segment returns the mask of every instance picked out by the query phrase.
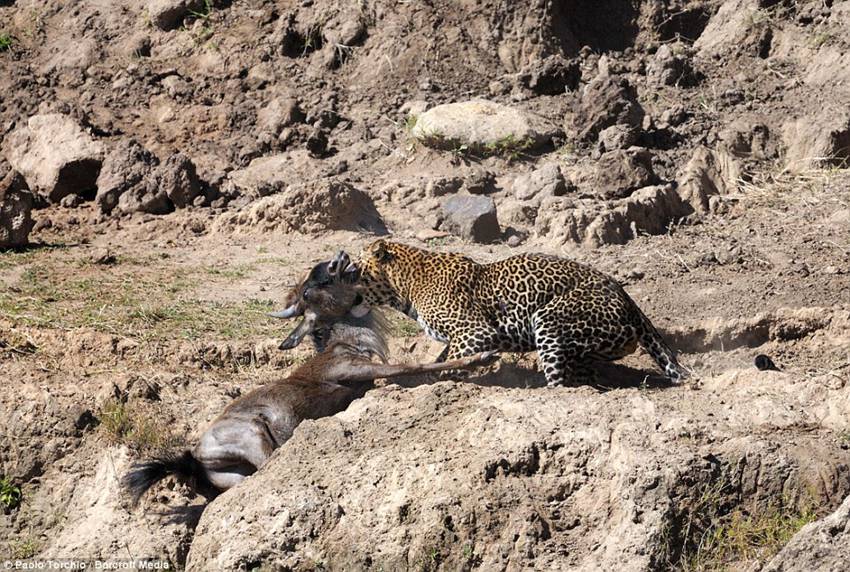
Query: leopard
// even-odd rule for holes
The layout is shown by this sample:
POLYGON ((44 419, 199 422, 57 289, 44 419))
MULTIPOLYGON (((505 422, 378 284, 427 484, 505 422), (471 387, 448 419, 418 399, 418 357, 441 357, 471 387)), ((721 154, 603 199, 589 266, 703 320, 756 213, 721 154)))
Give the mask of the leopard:
POLYGON ((690 375, 649 319, 615 279, 589 266, 568 258, 545 254, 519 254, 490 263, 479 263, 461 253, 435 252, 380 238, 365 247, 353 263, 359 272, 360 292, 365 306, 389 306, 415 320, 429 337, 446 344, 437 361, 456 359, 483 351, 520 352, 537 351, 539 364, 549 387, 572 384, 594 378, 592 362, 620 360, 643 346, 668 380, 679 384, 690 375))

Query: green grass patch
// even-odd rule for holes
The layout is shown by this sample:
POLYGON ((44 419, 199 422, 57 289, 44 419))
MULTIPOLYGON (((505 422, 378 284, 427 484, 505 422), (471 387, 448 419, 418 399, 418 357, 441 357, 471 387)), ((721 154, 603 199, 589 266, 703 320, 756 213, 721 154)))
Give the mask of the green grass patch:
POLYGON ((683 568, 689 572, 703 572, 725 570, 733 564, 741 562, 756 563, 765 563, 776 554, 801 528, 817 519, 817 514, 811 507, 771 507, 751 513, 741 510, 736 510, 726 517, 709 528, 702 537, 695 551, 689 555, 683 568))
MULTIPOLYGON (((675 546, 668 541, 671 557, 667 563, 671 568, 685 572, 710 572, 751 567, 755 564, 762 565, 775 555, 802 527, 818 518, 815 508, 814 495, 810 493, 798 501, 783 499, 776 504, 765 506, 730 506, 737 496, 727 477, 721 478, 703 488, 697 497, 688 502, 674 540, 675 546)), ((664 535, 671 535, 669 529, 664 535)))
POLYGON ((11 50, 15 42, 14 37, 9 34, 5 32, 0 32, 0 52, 3 52, 11 50))
POLYGON ((15 485, 9 477, 5 476, 0 479, 0 507, 7 511, 17 508, 20 504, 22 496, 21 490, 19 486, 15 485))

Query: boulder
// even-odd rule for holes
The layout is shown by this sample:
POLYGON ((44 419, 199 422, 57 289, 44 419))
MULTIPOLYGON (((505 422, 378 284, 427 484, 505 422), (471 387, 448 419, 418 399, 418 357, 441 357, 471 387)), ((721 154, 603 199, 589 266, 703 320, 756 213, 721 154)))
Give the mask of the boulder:
POLYGON ((793 172, 829 166, 850 166, 850 108, 835 108, 828 105, 816 115, 801 117, 785 124, 783 131, 783 140, 786 147, 786 169, 793 172))
POLYGON ((698 147, 678 179, 679 193, 683 200, 690 204, 695 211, 702 212, 709 212, 710 197, 732 193, 737 191, 741 173, 740 165, 729 153, 719 150, 711 150, 705 147, 698 147))
POLYGON ((192 11, 198 11, 202 9, 204 5, 202 0, 148 0, 147 5, 147 10, 151 23, 158 28, 164 30, 171 30, 176 28, 181 24, 183 19, 192 11))
POLYGON ((202 184, 197 174, 195 165, 188 156, 182 153, 177 153, 170 156, 152 171, 148 185, 151 190, 156 189, 165 193, 176 208, 184 208, 192 205, 197 197, 201 196, 202 190, 202 184))
POLYGON ((28 242, 28 236, 34 225, 31 215, 34 201, 32 196, 22 175, 12 169, 0 182, 0 249, 24 247, 28 242))
POLYGON ((479 243, 489 243, 498 239, 501 233, 497 216, 495 203, 492 198, 478 195, 470 195, 463 194, 452 196, 443 202, 441 206, 445 219, 442 226, 454 234, 468 240, 479 243))
POLYGON ((641 127, 645 113, 637 98, 636 92, 627 80, 608 75, 599 75, 586 85, 568 124, 566 130, 570 136, 580 141, 591 143, 595 142, 600 132, 604 129, 613 125, 623 125, 636 129, 641 127))
POLYGON ((534 231, 537 237, 546 239, 548 244, 562 244, 577 243, 593 248, 608 244, 624 244, 642 234, 664 234, 672 222, 693 212, 692 208, 684 202, 671 184, 645 187, 634 192, 629 197, 602 204, 597 200, 576 201, 565 197, 554 197, 543 200, 534 218, 534 231))
POLYGON ((747 39, 751 30, 760 18, 758 14, 761 0, 725 0, 715 14, 711 17, 704 30, 694 44, 694 48, 698 51, 699 57, 708 58, 741 46, 747 39))
POLYGON ((760 572, 808 572, 814 570, 839 572, 847 569, 847 556, 850 545, 850 496, 848 496, 837 510, 824 518, 806 525, 794 535, 784 548, 763 568, 760 572))
POLYGON ((536 115, 511 107, 486 100, 479 99, 468 101, 438 105, 419 115, 411 131, 412 136, 431 147, 451 150, 464 148, 474 152, 495 154, 518 150, 538 148, 550 143, 553 136, 557 135, 558 130, 536 115))
POLYGON ((566 194, 567 190, 566 182, 560 169, 557 164, 551 163, 542 166, 528 173, 519 176, 514 180, 513 189, 515 195, 517 199, 525 201, 531 200, 536 197, 549 196, 560 196, 566 194))
POLYGON ((95 201, 101 212, 105 214, 111 213, 118 205, 120 196, 130 189, 144 184, 151 171, 158 163, 158 159, 133 139, 124 139, 115 144, 105 157, 97 182, 97 193, 95 201))
POLYGON ((103 159, 103 146, 81 128, 74 119, 62 114, 52 113, 32 116, 27 122, 9 135, 4 142, 4 153, 11 167, 23 175, 31 191, 44 197, 51 202, 57 203, 67 194, 93 195, 103 159))
POLYGON ((291 185, 283 192, 256 200, 238 211, 224 213, 214 223, 214 231, 231 232, 241 230, 268 232, 273 231, 313 234, 334 230, 364 231, 384 235, 387 229, 370 196, 346 182, 328 179, 313 181, 291 185))
POLYGON ((634 190, 654 184, 659 180, 652 167, 652 155, 648 150, 640 148, 632 148, 627 150, 617 150, 604 153, 596 163, 593 173, 589 181, 575 181, 580 188, 585 187, 590 191, 606 199, 616 199, 628 197, 634 190))

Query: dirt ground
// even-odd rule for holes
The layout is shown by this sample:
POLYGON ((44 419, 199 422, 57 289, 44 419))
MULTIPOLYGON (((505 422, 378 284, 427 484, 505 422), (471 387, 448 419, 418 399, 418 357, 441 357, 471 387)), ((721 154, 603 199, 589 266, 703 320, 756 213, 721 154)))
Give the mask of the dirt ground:
MULTIPOLYGON (((724 388, 760 375, 752 363, 757 354, 770 355, 793 391, 827 387, 835 405, 799 400, 816 409, 816 423, 781 428, 788 441, 811 439, 813 466, 832 454, 838 460, 814 491, 810 521, 834 510, 850 490, 845 461, 850 428, 845 401, 850 369, 850 123, 840 124, 841 113, 850 112, 850 2, 679 1, 673 2, 299 2, 254 0, 200 3, 170 30, 151 22, 152 7, 93 1, 0 1, 0 30, 12 43, 0 55, 9 95, 0 101, 0 134, 5 140, 33 114, 56 111, 72 117, 107 147, 131 137, 162 159, 178 151, 191 156, 203 185, 204 201, 160 215, 143 212, 106 212, 84 192, 76 205, 38 203, 28 248, 0 252, 0 450, 0 477, 21 496, 0 506, 0 558, 157 556, 184 568, 204 501, 179 483, 160 485, 140 511, 117 492, 118 467, 158 450, 192 442, 231 399, 279 377, 313 353, 310 347, 283 353, 275 347, 291 326, 265 316, 306 269, 339 251, 360 252, 378 233, 335 226, 321 218, 305 221, 297 206, 283 206, 279 221, 257 216, 259 202, 291 192, 295 202, 324 193, 329 180, 364 191, 392 238, 434 250, 457 251, 484 263, 525 251, 573 257, 617 278, 694 372, 694 383, 662 392, 678 405, 693 400, 694 419, 723 404, 724 388), (688 190, 689 163, 699 147, 733 157, 736 175, 705 173, 712 206, 656 221, 664 231, 650 233, 634 218, 624 240, 569 240, 558 230, 561 218, 595 216, 621 204, 596 192, 595 165, 608 150, 578 134, 597 103, 582 96, 589 83, 605 73, 629 80, 646 116, 635 128, 637 146, 650 149, 657 184, 688 190), (429 148, 411 137, 407 119, 411 101, 431 106, 480 96, 534 112, 563 130, 544 150, 483 156, 429 148), (440 198, 429 191, 428 181, 456 178, 466 190, 483 177, 502 223, 500 239, 485 245, 445 232, 440 198), (514 216, 527 205, 514 196, 516 178, 554 162, 576 186, 569 198, 533 204, 535 217, 514 216), (565 57, 582 71, 579 86, 545 94, 528 82, 554 54, 565 57), (672 83, 652 79, 656 56, 664 45, 687 64, 672 83), (270 127, 262 110, 289 97, 298 100, 302 119, 270 127), (260 185, 247 185, 238 175, 267 156, 281 157, 260 185), (193 518, 164 524, 144 519, 145 509, 194 509, 193 518), (821 124, 833 156, 807 157, 820 140, 821 124), (129 532, 126 541, 98 530, 104 521, 129 532), (793 131, 797 119, 814 131, 793 131)), ((610 394, 613 406, 636 392, 666 387, 643 352, 600 368, 599 386, 570 388, 557 395, 567 408, 573 396, 610 394)), ((471 381, 501 391, 543 391, 534 355, 507 356, 487 375, 471 381)), ((401 315, 391 314, 393 361, 432 361, 442 348, 401 315)), ((720 562, 653 561, 641 569, 760 569, 782 546, 768 552, 723 554, 720 562)), ((452 569, 453 559, 424 564, 412 555, 406 561, 409 569, 452 569)), ((535 560, 493 559, 491 566, 518 570, 535 560)), ((547 547, 537 566, 557 565, 559 553, 547 547)), ((323 569, 301 559, 280 569, 323 569)), ((188 558, 195 569, 215 569, 214 561, 188 558)), ((405 388, 435 381, 427 378, 400 384, 405 388)), ((779 425, 770 412, 763 430, 779 425)), ((483 409, 473 395, 460 401, 483 409)))

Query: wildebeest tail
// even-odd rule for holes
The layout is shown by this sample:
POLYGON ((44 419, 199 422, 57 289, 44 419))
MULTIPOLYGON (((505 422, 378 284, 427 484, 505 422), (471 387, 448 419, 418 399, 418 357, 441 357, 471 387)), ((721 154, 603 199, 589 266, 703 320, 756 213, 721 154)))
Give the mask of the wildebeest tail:
POLYGON ((201 462, 193 456, 192 451, 186 450, 180 453, 166 453, 146 461, 134 464, 122 480, 122 484, 132 497, 134 504, 138 502, 141 496, 152 486, 169 475, 175 475, 189 482, 199 492, 213 488, 207 477, 205 468, 201 462))

